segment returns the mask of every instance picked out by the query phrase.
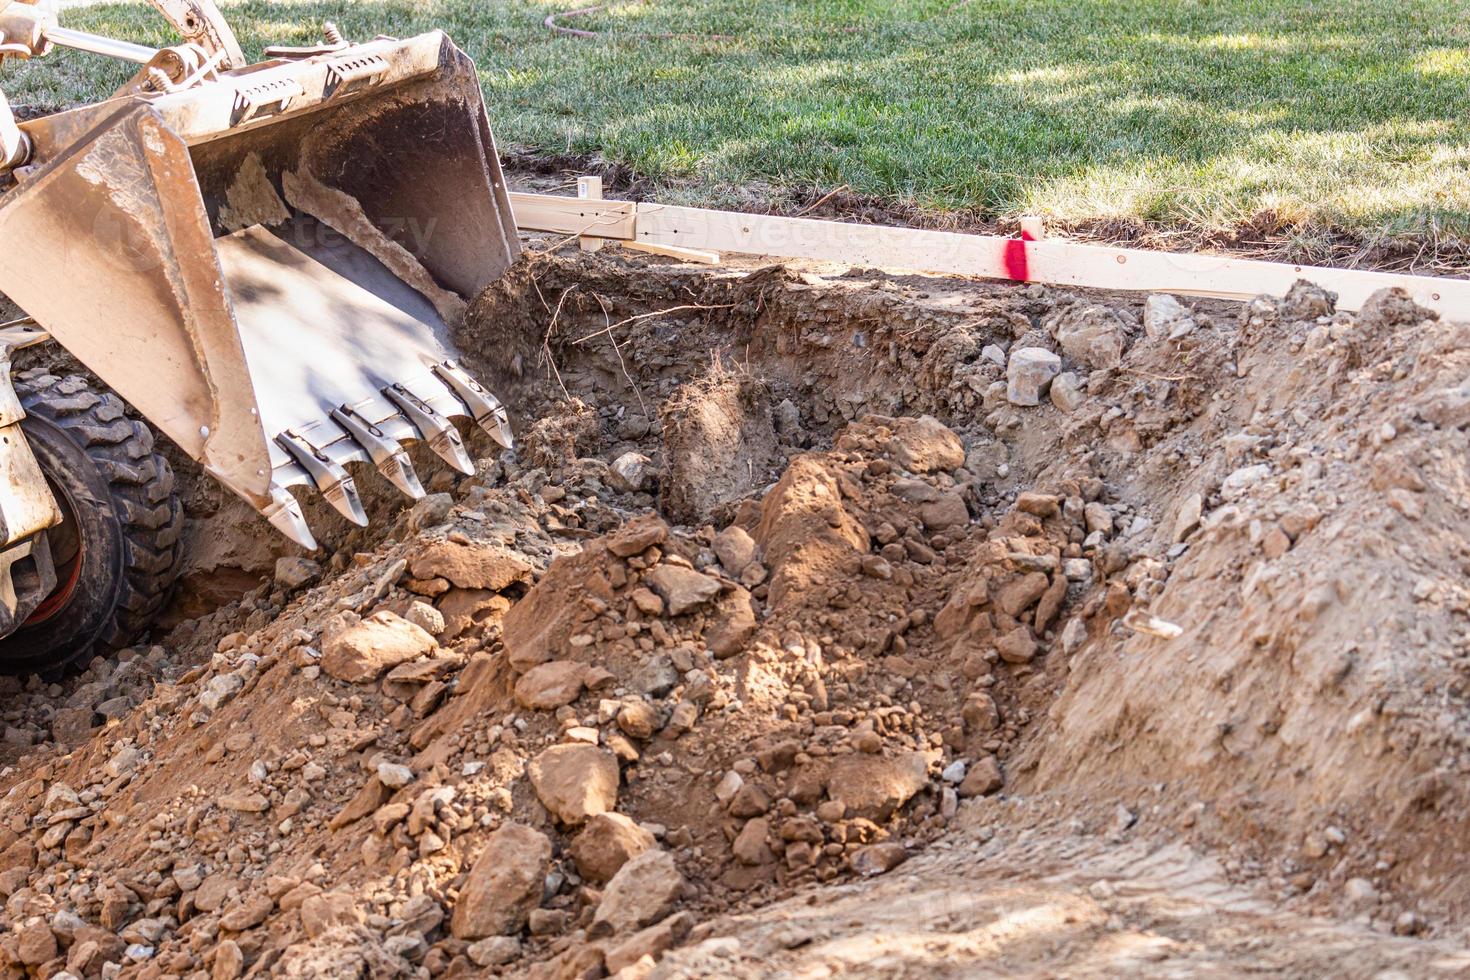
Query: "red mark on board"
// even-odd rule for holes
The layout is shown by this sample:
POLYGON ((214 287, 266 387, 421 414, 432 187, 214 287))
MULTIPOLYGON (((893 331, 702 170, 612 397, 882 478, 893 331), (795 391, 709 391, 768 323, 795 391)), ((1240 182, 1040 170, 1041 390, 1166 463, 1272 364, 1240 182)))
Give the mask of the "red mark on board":
POLYGON ((1028 281, 1028 260, 1026 243, 1034 239, 1029 233, 1022 231, 1020 239, 1006 240, 1003 253, 1003 262, 1008 277, 1013 280, 1023 282, 1028 281))

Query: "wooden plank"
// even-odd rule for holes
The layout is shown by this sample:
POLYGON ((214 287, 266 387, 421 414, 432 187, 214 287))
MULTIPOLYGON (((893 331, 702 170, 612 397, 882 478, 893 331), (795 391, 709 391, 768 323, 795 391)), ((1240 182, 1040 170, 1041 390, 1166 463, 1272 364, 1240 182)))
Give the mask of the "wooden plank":
POLYGON ((599 200, 585 200, 557 195, 545 195, 513 192, 509 195, 517 226, 522 229, 572 235, 590 234, 604 238, 629 239, 634 237, 636 205, 632 202, 599 200))
POLYGON ((635 240, 626 240, 621 243, 625 248, 680 259, 685 261, 706 264, 719 264, 721 260, 721 253, 635 240))
POLYGON ((833 261, 853 265, 1105 289, 1167 292, 1188 295, 1246 300, 1262 293, 1284 294, 1296 280, 1304 278, 1339 294, 1338 307, 1354 311, 1378 289, 1397 286, 1406 290, 1415 301, 1451 319, 1470 319, 1470 280, 1314 267, 1202 254, 1183 254, 1079 244, 1056 239, 1034 241, 916 229, 737 213, 640 203, 636 223, 638 241, 704 250, 833 261))
MULTIPOLYGON (((584 176, 577 179, 577 197, 581 200, 603 200, 602 180, 601 176, 584 176)), ((579 240, 580 247, 585 252, 595 252, 600 250, 606 242, 604 238, 588 236, 582 236, 579 240)))

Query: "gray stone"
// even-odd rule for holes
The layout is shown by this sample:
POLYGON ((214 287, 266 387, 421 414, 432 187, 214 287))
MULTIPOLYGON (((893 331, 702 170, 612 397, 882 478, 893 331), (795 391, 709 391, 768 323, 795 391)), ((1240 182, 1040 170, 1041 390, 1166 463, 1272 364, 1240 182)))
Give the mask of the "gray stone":
POLYGON ((623 454, 613 461, 608 470, 608 482, 616 491, 633 493, 643 491, 649 483, 651 459, 643 454, 629 451, 623 454))
POLYGON ((1178 339, 1194 331, 1197 324, 1190 310, 1171 294, 1152 294, 1145 300, 1143 323, 1146 336, 1152 339, 1178 339))
POLYGON ((1011 352, 1007 370, 1007 398, 1011 403, 1022 406, 1035 406, 1040 404, 1052 381, 1060 371, 1061 361, 1057 355, 1043 348, 1031 347, 1022 347, 1011 352))
POLYGON ((1052 381, 1049 391, 1050 399, 1053 405, 1059 409, 1070 414, 1076 410, 1084 402, 1086 397, 1081 387, 1081 382, 1077 375, 1071 372, 1063 372, 1052 381))
POLYGON ((310 559, 299 557, 283 557, 278 559, 275 566, 274 579, 276 587, 288 591, 300 588, 320 578, 322 571, 320 564, 310 559))

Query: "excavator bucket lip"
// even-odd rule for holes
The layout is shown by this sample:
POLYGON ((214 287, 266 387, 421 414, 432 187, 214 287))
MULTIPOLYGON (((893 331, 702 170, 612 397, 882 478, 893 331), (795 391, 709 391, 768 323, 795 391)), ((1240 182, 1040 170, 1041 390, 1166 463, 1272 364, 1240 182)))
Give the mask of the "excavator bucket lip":
MULTIPOLYGON (((385 38, 300 58, 278 58, 224 72, 183 91, 129 94, 21 124, 37 150, 15 190, 0 200, 0 241, 6 217, 26 216, 15 228, 43 227, 60 240, 77 241, 78 205, 126 227, 143 252, 127 294, 129 328, 149 337, 134 350, 149 350, 163 335, 147 325, 166 319, 167 353, 154 377, 93 339, 109 276, 103 257, 87 255, 86 296, 60 298, 33 313, 54 336, 210 471, 304 548, 316 541, 288 487, 313 486, 352 524, 368 519, 355 481, 383 479, 413 500, 425 492, 401 443, 422 441, 458 472, 475 472, 455 419, 479 425, 502 447, 513 442, 508 414, 493 393, 465 372, 449 327, 471 299, 519 257, 520 246, 473 65, 439 30, 404 39, 385 38), (234 195, 250 159, 280 212, 233 222, 242 210, 234 195), (424 211, 441 224, 421 251, 406 251, 392 221, 424 211), (293 232, 313 222, 337 235, 331 247, 294 239, 293 232), (188 396, 162 402, 152 391, 168 383, 169 371, 188 379, 188 396), (77 314, 91 322, 80 330, 56 329, 77 314)), ((0 289, 36 267, 0 258, 0 289)))

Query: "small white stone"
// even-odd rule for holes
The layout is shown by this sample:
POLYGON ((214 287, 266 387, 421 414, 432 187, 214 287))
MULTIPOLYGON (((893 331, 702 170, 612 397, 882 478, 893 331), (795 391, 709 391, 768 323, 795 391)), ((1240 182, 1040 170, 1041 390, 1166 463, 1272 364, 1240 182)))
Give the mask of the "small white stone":
POLYGON ((406 785, 414 779, 414 774, 408 766, 389 762, 381 762, 377 768, 377 776, 382 784, 390 788, 400 788, 406 785))

